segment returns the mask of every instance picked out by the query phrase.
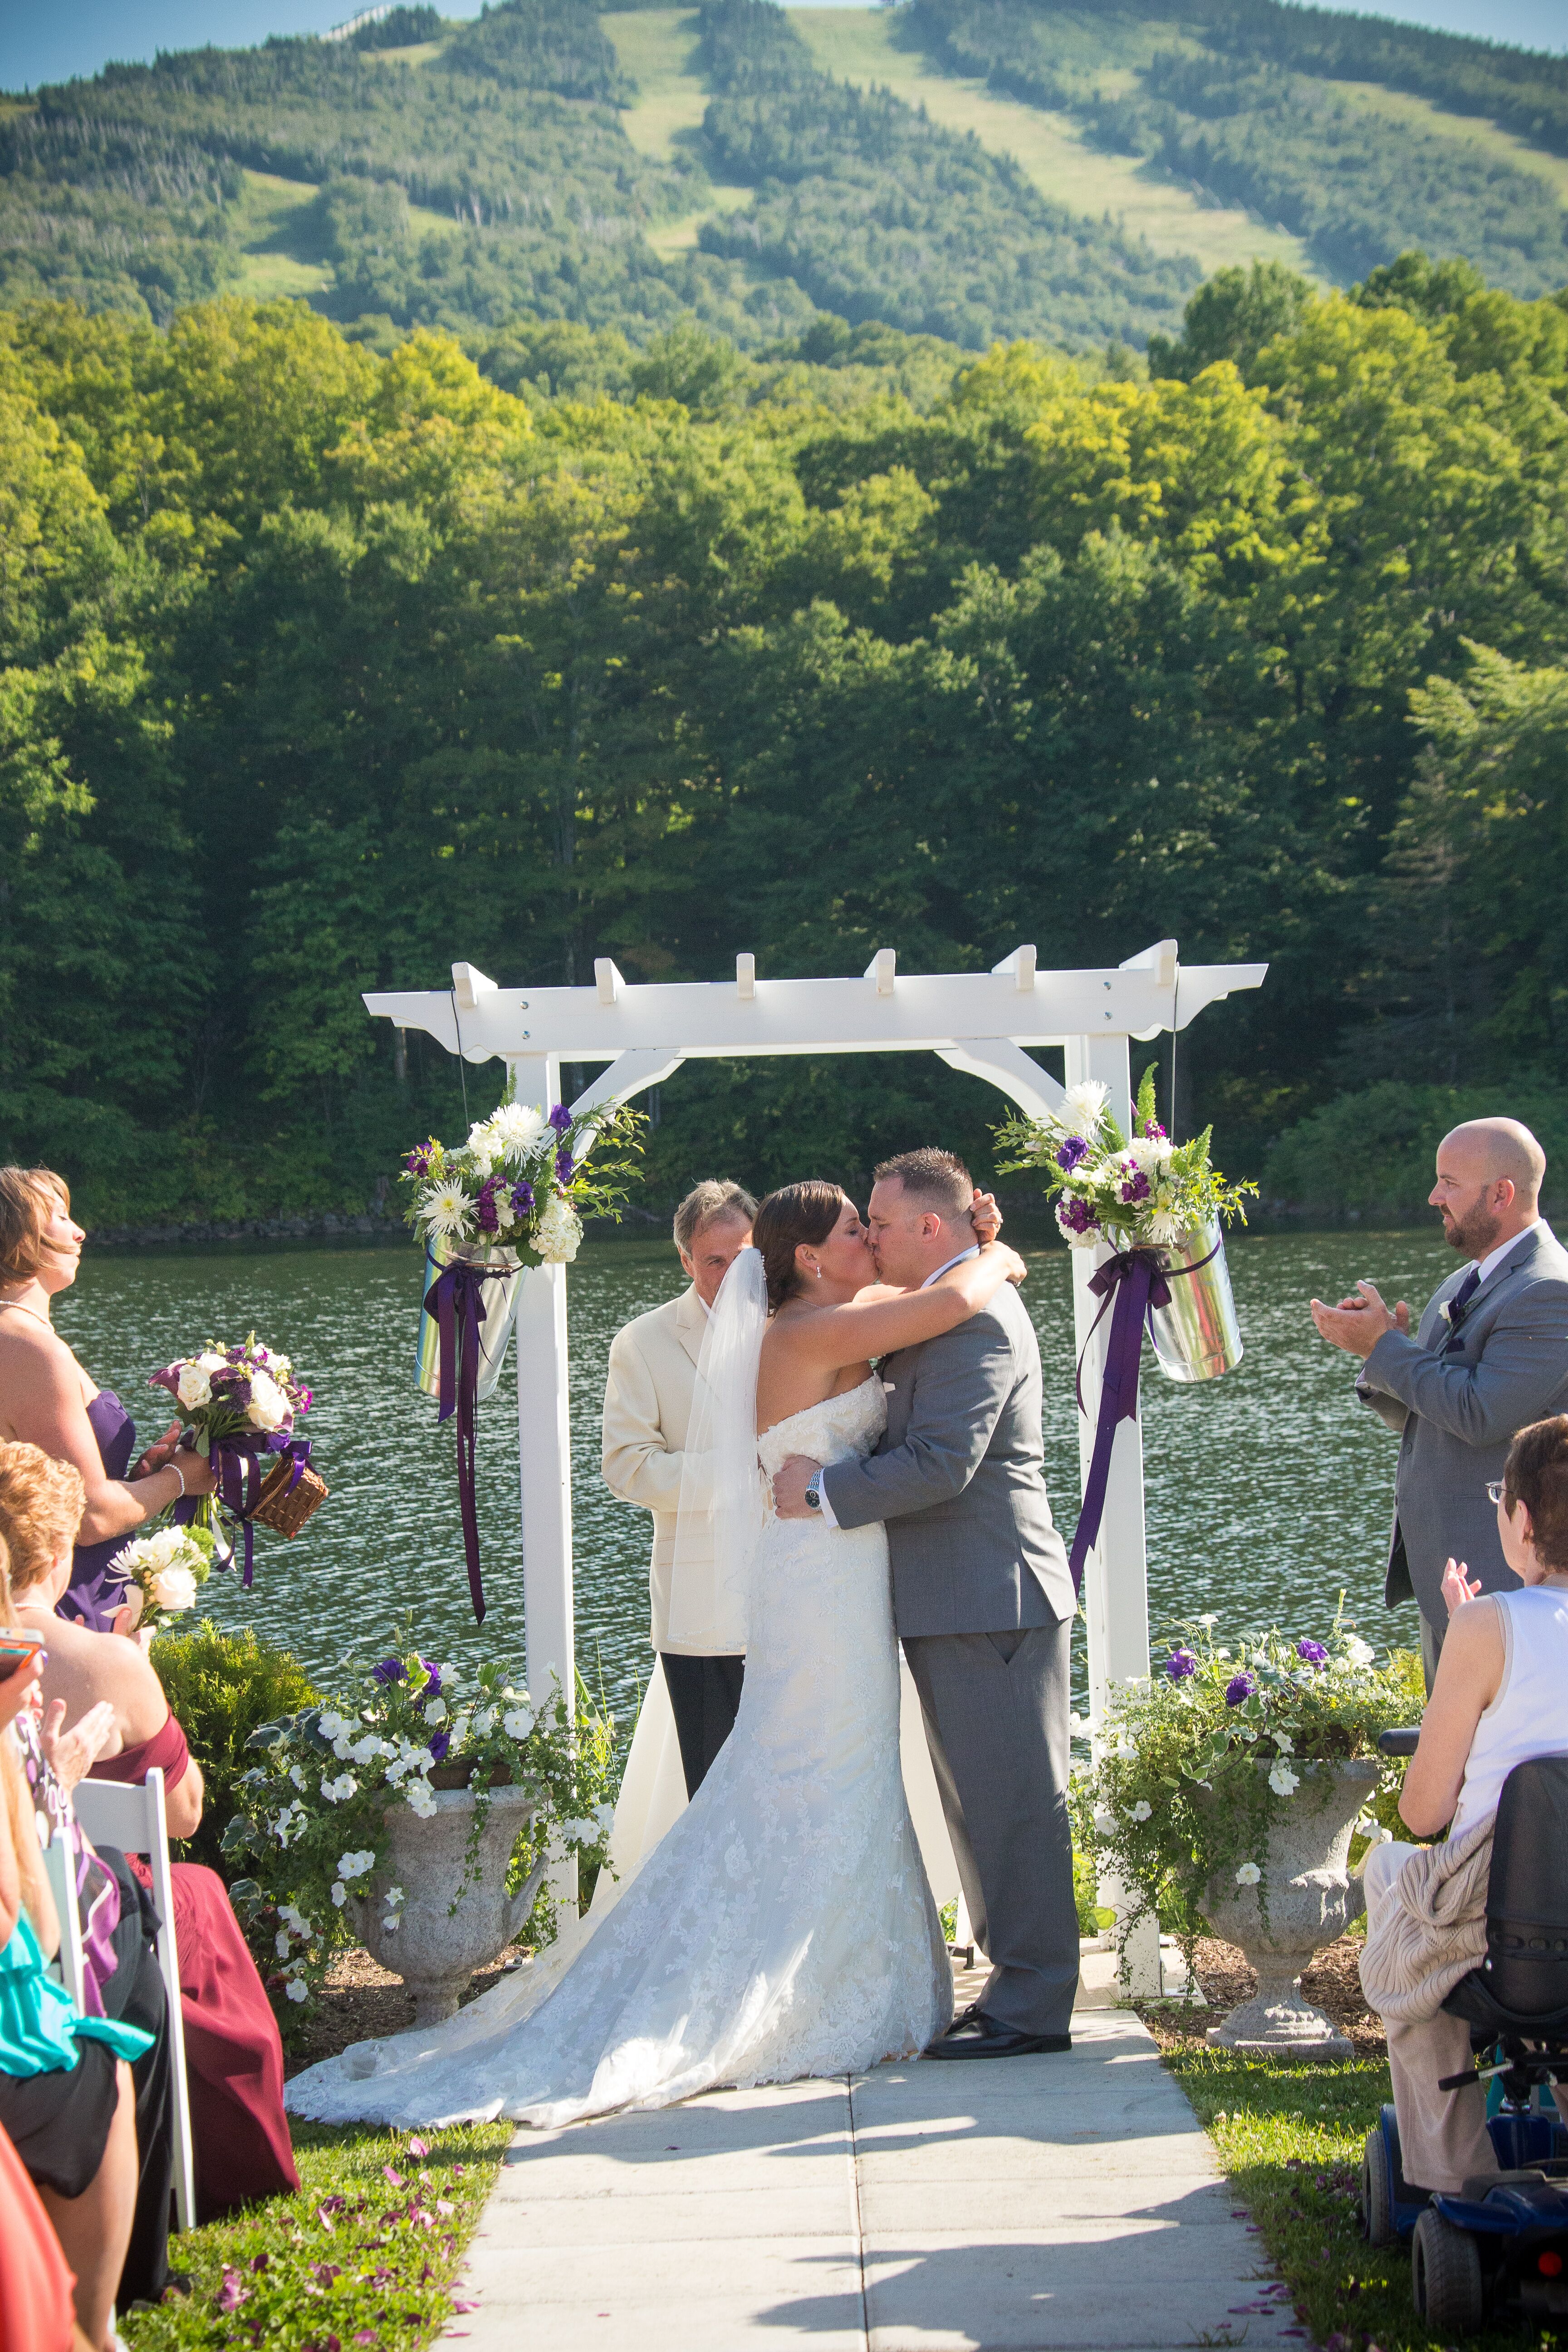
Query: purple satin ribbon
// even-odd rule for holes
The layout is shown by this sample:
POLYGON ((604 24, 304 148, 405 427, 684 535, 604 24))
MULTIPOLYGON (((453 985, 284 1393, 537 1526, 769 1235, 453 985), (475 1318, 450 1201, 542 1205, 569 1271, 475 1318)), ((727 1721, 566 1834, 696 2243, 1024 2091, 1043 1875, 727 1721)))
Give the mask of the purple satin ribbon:
MULTIPOLYGON (((230 1515, 243 1531, 243 1589, 252 1589, 254 1568, 254 1532, 252 1519, 265 1480, 280 1458, 289 1461, 289 1468, 285 1492, 291 1492, 310 1457, 311 1441, 276 1433, 237 1431, 213 1440, 209 1455, 216 1483, 215 1498, 230 1515)), ((184 1496, 174 1505, 174 1517, 177 1524, 190 1524, 196 1517, 201 1498, 184 1496)))
POLYGON ((424 1297, 424 1308, 436 1319, 438 1340, 438 1424, 456 1413, 459 1499, 468 1582, 477 1622, 482 1624, 486 1612, 481 1575, 476 1498, 476 1413, 483 1283, 505 1279, 510 1269, 482 1266, 464 1259, 454 1259, 443 1267, 424 1297))
POLYGON ((1160 1252, 1145 1246, 1110 1255, 1091 1276, 1089 1287, 1102 1302, 1079 1358, 1076 1390, 1079 1412, 1083 1411, 1082 1366, 1095 1331, 1109 1307, 1111 1313, 1093 1451, 1069 1559, 1075 1592, 1080 1592, 1085 1562, 1098 1538, 1102 1519, 1116 1429, 1122 1420, 1136 1420, 1142 1331, 1153 1309, 1170 1304, 1170 1279, 1195 1273, 1217 1254, 1219 1243, 1204 1258, 1186 1267, 1166 1267, 1160 1252))

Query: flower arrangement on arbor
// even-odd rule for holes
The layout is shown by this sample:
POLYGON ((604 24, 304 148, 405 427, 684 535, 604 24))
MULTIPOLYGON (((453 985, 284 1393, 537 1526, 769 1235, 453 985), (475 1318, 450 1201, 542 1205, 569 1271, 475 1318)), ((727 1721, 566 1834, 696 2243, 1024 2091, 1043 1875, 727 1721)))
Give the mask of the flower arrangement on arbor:
POLYGON ((466 1143, 449 1148, 431 1137, 405 1156, 399 1177, 406 1191, 406 1220, 438 1258, 455 1248, 503 1254, 514 1265, 571 1263, 580 1246, 584 1215, 618 1215, 645 1116, 625 1108, 575 1117, 559 1103, 548 1113, 516 1101, 510 1081, 501 1102, 486 1118, 472 1124, 466 1143), (595 1152, 591 1175, 584 1162, 591 1143, 595 1152))
MULTIPOLYGON (((508 1885, 521 1885, 542 1854, 605 1865, 615 1810, 608 1797, 614 1723, 592 1709, 580 1681, 578 1718, 571 1719, 558 1681, 540 1707, 503 1658, 488 1660, 473 1673, 423 1656, 405 1624, 401 1648, 350 1678, 334 1700, 258 1727, 246 1743, 258 1759, 237 1782, 241 1810, 224 1829, 222 1852, 253 1863, 253 1875, 234 1881, 230 1894, 247 1928, 272 1932, 275 1985, 290 2004, 311 2001, 338 1948, 355 1939, 346 1916, 350 1897, 368 1896, 399 1805, 424 1820, 435 1812, 437 1785, 468 1785, 475 1801, 463 1871, 449 1897, 452 1911, 477 1872, 478 1856, 494 1789, 521 1786, 533 1797, 533 1809, 512 1859, 508 1885)), ((395 1931, 406 1891, 395 1884, 383 1890, 383 1932, 395 1931)))
POLYGON ((310 1441, 298 1436, 295 1424, 311 1409, 312 1392, 296 1379, 290 1358, 258 1342, 253 1331, 243 1344, 222 1346, 210 1340, 205 1349, 152 1375, 149 1384, 165 1389, 173 1397, 184 1432, 180 1443, 209 1459, 216 1482, 216 1493, 176 1501, 173 1515, 175 1525, 207 1534, 216 1563, 226 1566, 234 1554, 219 1516, 221 1508, 244 1533, 244 1585, 250 1587, 253 1570, 253 1523, 258 1517, 292 1537, 329 1491, 310 1465, 310 1441))
POLYGON ((126 1545, 110 1562, 112 1570, 122 1574, 141 1597, 137 1624, 155 1630, 165 1617, 187 1612, 195 1607, 200 1588, 210 1576, 215 1546, 211 1529, 194 1526, 167 1526, 126 1545))
POLYGON ((1331 1768, 1352 1759, 1374 1759, 1381 1769, 1376 1799, 1357 1827, 1364 1837, 1380 1836, 1379 1813, 1390 1811, 1403 1778, 1403 1763, 1379 1756, 1375 1739, 1384 1729, 1419 1721, 1425 1698, 1419 1660, 1410 1654, 1392 1653, 1380 1665, 1373 1649, 1338 1616, 1326 1642, 1268 1631, 1241 1636, 1234 1651, 1214 1640, 1215 1617, 1198 1618, 1148 1679, 1121 1685, 1113 1694, 1098 1737, 1096 1762, 1075 1776, 1072 1795, 1076 1843, 1125 1887, 1131 1899, 1119 1933, 1122 1941, 1150 1912, 1180 1938, 1190 1962, 1205 1924, 1205 1892, 1215 1883, 1255 1887, 1266 1919, 1268 1893, 1266 1859, 1269 1832, 1285 1808, 1325 1803, 1331 1768))
POLYGON ((1000 1171, 1038 1171, 1055 1204, 1058 1225, 1072 1246, 1091 1247, 1103 1239, 1116 1248, 1172 1247, 1215 1221, 1245 1220, 1245 1199, 1258 1191, 1256 1182, 1229 1183, 1211 1163, 1211 1128, 1184 1144, 1173 1144, 1155 1115, 1155 1065, 1149 1066, 1140 1084, 1131 1137, 1124 1137, 1109 1107, 1109 1089, 1101 1081, 1085 1080, 1068 1087, 1063 1104, 1038 1120, 1016 1118, 996 1129, 997 1146, 1014 1155, 997 1162, 1000 1171))

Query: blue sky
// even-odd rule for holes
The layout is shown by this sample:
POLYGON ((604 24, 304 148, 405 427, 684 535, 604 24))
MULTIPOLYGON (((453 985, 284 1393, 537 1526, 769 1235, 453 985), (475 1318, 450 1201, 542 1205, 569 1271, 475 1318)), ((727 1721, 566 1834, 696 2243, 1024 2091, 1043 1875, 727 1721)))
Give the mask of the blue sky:
MULTIPOLYGON (((109 59, 150 59, 159 48, 194 47, 208 42, 233 47, 251 45, 270 34, 320 33, 352 12, 354 0, 0 0, 0 87, 15 89, 96 71, 109 59)), ((1568 49, 1568 0, 1384 0, 1380 13, 1411 21, 1555 50, 1568 49)), ((456 17, 479 14, 479 0, 441 0, 443 13, 456 17)), ((817 0, 817 5, 860 5, 862 0, 817 0)))

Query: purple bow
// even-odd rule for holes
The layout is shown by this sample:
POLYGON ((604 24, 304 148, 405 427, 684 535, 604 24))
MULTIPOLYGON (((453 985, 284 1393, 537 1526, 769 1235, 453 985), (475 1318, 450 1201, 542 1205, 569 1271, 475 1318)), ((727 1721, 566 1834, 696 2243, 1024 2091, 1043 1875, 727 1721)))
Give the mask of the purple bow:
POLYGON ((1090 1277, 1089 1287, 1102 1301, 1078 1362, 1077 1392, 1079 1410, 1083 1410, 1081 1381, 1084 1356, 1108 1307, 1112 1308, 1093 1452, 1069 1560, 1076 1592, 1080 1591, 1085 1559, 1100 1533, 1116 1429, 1121 1421, 1136 1419, 1141 1351, 1145 1317, 1151 1308, 1170 1303, 1167 1272, 1157 1251, 1137 1248, 1110 1256, 1090 1277))
MULTIPOLYGON (((310 1457, 312 1441, 279 1432, 264 1433, 241 1430, 213 1438, 208 1454, 216 1479, 216 1497, 243 1530, 243 1589, 252 1588, 254 1570, 254 1517, 265 1480, 280 1458, 289 1461, 289 1472, 285 1491, 292 1491, 310 1457)), ((175 1503, 173 1517, 177 1524, 190 1524, 197 1514, 200 1498, 183 1496, 175 1503)))
POLYGON ((457 1452, 460 1508, 469 1588, 477 1622, 482 1624, 486 1612, 481 1574, 475 1485, 476 1411, 483 1283, 506 1278, 507 1268, 479 1266, 466 1259, 453 1259, 444 1266, 424 1297, 424 1307, 436 1319, 438 1339, 438 1423, 457 1414, 457 1452))

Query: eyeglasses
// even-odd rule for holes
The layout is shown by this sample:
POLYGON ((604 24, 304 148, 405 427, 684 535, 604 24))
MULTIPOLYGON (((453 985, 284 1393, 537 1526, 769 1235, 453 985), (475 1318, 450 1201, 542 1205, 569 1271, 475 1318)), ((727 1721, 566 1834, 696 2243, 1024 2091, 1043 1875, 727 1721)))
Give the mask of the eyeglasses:
POLYGON ((1505 1492, 1504 1481, 1499 1480, 1488 1483, 1485 1490, 1489 1500, 1495 1506, 1502 1502, 1505 1492))

